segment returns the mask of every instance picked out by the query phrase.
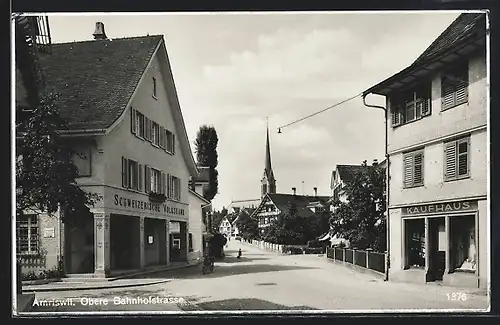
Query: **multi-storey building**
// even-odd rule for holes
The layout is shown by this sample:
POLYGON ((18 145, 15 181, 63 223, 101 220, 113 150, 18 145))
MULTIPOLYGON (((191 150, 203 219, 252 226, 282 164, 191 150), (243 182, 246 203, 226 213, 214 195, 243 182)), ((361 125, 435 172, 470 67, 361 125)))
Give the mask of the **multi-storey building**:
POLYGON ((364 98, 371 93, 386 96, 386 112, 388 171, 388 196, 389 280, 426 282, 439 281, 450 284, 486 288, 488 284, 489 257, 488 253, 488 217, 487 188, 488 184, 487 85, 486 20, 485 13, 464 13, 459 16, 409 67, 365 91, 364 98))
POLYGON ((39 57, 45 71, 47 89, 60 95, 55 103, 60 109, 60 115, 67 121, 68 129, 59 131, 76 152, 74 160, 79 172, 78 184, 86 191, 99 194, 101 198, 88 214, 73 215, 63 210, 55 216, 26 211, 17 221, 17 251, 22 260, 23 272, 46 270, 56 267, 62 260, 66 274, 85 274, 97 277, 106 277, 126 271, 141 269, 151 266, 167 266, 172 262, 187 262, 191 238, 194 243, 201 243, 201 224, 196 223, 196 238, 190 237, 190 213, 200 213, 196 218, 201 219, 201 208, 208 203, 188 187, 188 179, 200 177, 192 154, 176 92, 163 35, 107 40, 102 23, 97 23, 93 41, 53 44, 51 54, 39 57), (197 209, 190 209, 190 194, 197 209), (64 213, 64 224, 58 217, 64 213))

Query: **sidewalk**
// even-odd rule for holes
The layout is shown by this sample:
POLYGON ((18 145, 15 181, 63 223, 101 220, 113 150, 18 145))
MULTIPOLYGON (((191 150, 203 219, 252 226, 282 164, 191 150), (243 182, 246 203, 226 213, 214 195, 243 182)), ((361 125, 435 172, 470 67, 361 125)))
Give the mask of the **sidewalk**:
POLYGON ((85 290, 97 289, 118 288, 132 287, 165 283, 171 281, 170 279, 120 279, 112 281, 93 281, 85 282, 82 280, 71 282, 55 282, 37 285, 24 285, 22 289, 23 293, 32 292, 64 291, 85 290))

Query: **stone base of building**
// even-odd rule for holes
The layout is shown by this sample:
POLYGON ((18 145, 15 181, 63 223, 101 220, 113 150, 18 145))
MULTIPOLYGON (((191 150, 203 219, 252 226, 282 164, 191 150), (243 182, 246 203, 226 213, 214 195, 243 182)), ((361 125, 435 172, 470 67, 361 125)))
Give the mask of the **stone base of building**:
POLYGON ((388 280, 396 282, 403 282, 419 284, 427 284, 427 278, 425 269, 408 269, 406 270, 390 270, 388 280))
POLYGON ((389 281, 398 282, 413 283, 418 284, 441 283, 444 285, 449 286, 463 288, 472 288, 487 289, 487 283, 485 279, 481 281, 476 274, 457 272, 443 275, 443 281, 429 281, 427 273, 424 269, 409 269, 405 270, 389 271, 389 281))

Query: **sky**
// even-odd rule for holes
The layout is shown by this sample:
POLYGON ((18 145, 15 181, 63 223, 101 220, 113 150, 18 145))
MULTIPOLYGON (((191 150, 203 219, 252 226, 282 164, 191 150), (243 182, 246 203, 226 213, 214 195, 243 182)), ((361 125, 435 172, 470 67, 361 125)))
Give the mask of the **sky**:
MULTIPOLYGON (((215 209, 229 205, 232 200, 258 199, 260 195, 260 181, 263 175, 265 155, 266 120, 269 126, 272 162, 278 193, 292 193, 292 187, 296 187, 298 194, 313 195, 313 187, 318 187, 318 195, 330 195, 330 176, 337 164, 360 164, 363 160, 384 159, 384 111, 366 107, 360 97, 303 121, 284 128, 281 134, 277 134, 277 128, 354 96, 410 65, 460 13, 443 11, 436 12, 348 13, 344 12, 278 13, 226 13, 139 15, 105 15, 53 16, 49 18, 53 43, 92 40, 96 21, 103 21, 108 38, 117 38, 160 34, 164 35, 187 132, 193 152, 197 129, 205 124, 214 126, 219 136, 218 152, 219 192, 212 202, 215 209)), ((384 104, 384 98, 373 96, 366 99, 371 104, 384 104)))

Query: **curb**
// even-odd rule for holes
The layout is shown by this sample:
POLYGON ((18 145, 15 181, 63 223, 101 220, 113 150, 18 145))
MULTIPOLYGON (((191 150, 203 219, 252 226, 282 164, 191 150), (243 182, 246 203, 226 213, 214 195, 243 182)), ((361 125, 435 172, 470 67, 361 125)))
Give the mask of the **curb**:
POLYGON ((114 286, 112 281, 106 281, 111 284, 106 284, 91 286, 85 286, 87 287, 79 286, 72 286, 52 287, 23 289, 22 292, 25 293, 46 292, 65 291, 71 291, 92 290, 105 289, 122 288, 144 286, 170 282, 172 279, 165 279, 156 281, 143 283, 132 283, 116 285, 116 281, 114 286))

